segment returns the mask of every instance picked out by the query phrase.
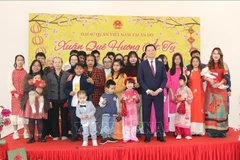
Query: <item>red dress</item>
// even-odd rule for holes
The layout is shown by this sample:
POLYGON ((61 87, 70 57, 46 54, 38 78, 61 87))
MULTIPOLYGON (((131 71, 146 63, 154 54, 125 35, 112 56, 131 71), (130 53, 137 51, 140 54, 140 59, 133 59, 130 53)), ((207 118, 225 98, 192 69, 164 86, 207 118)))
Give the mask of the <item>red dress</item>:
POLYGON ((191 106, 191 132, 194 134, 199 134, 204 135, 205 131, 205 114, 204 110, 205 100, 205 93, 203 89, 203 82, 201 76, 200 71, 193 71, 195 70, 191 71, 190 80, 189 82, 190 88, 193 94, 193 100, 191 106))
POLYGON ((11 101, 11 105, 12 115, 19 115, 20 109, 20 101, 19 99, 20 97, 21 99, 21 97, 23 93, 23 86, 24 78, 27 73, 25 69, 16 69, 11 72, 9 82, 10 80, 10 91, 12 95, 11 101), (14 93, 17 93, 19 95, 19 98, 16 98, 15 99, 14 93))

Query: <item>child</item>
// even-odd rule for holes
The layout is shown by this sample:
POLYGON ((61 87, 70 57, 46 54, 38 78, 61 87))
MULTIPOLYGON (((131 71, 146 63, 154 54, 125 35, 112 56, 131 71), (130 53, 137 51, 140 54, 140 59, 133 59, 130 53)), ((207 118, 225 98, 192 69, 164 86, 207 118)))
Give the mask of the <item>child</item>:
POLYGON ((68 101, 68 107, 70 115, 71 128, 72 136, 70 140, 72 142, 78 141, 78 136, 77 134, 80 128, 80 130, 81 130, 79 121, 81 120, 77 117, 76 116, 76 107, 78 104, 78 97, 77 95, 78 91, 83 90, 87 93, 88 99, 92 93, 93 95, 94 89, 94 85, 90 83, 87 82, 87 78, 84 74, 83 76, 84 70, 84 64, 80 63, 77 63, 73 68, 74 72, 74 76, 73 76, 71 81, 67 82, 64 93, 65 92, 68 96, 69 94, 68 101))
POLYGON ((123 91, 122 95, 121 102, 124 103, 126 108, 127 114, 124 118, 124 127, 123 138, 123 142, 126 143, 131 140, 137 142, 139 141, 137 137, 136 136, 137 127, 138 123, 138 108, 137 103, 141 102, 140 101, 140 98, 138 93, 137 91, 133 89, 136 83, 133 77, 127 77, 125 80, 124 84, 125 84, 127 89, 124 91, 123 91))
MULTIPOLYGON (((112 79, 116 84, 116 88, 115 93, 118 97, 118 99, 120 99, 122 95, 122 93, 125 89, 124 81, 127 76, 123 72, 123 62, 121 60, 117 59, 118 60, 114 60, 111 73, 108 75, 107 80, 112 79)), ((122 131, 122 121, 119 121, 121 120, 117 118, 117 120, 114 131, 114 138, 119 139, 119 140, 123 138, 122 131)), ((120 112, 121 110, 121 104, 120 107, 120 112)))
POLYGON ((119 112, 119 104, 117 95, 115 94, 114 93, 116 87, 116 83, 112 80, 108 80, 106 83, 106 92, 102 95, 100 99, 99 106, 103 108, 102 123, 102 129, 101 131, 103 139, 101 140, 100 144, 104 144, 108 142, 113 142, 111 143, 117 142, 117 140, 113 138, 115 123, 116 117, 119 112))
POLYGON ((23 93, 23 86, 24 78, 27 73, 23 66, 25 62, 24 56, 20 55, 16 55, 18 56, 15 56, 14 70, 10 72, 9 77, 9 87, 11 94, 11 114, 12 112, 11 120, 13 125, 14 131, 13 135, 13 139, 16 140, 20 138, 18 132, 18 124, 24 124, 24 132, 23 136, 25 139, 29 138, 29 135, 27 131, 28 127, 27 120, 19 117, 20 111, 20 98, 22 97, 23 93))
POLYGON ((84 90, 80 90, 77 94, 77 95, 79 102, 76 108, 76 116, 81 119, 81 124, 83 128, 83 142, 82 146, 88 146, 88 137, 90 133, 92 140, 92 145, 94 146, 98 146, 97 142, 97 138, 96 133, 97 133, 96 126, 96 120, 94 116, 96 110, 92 102, 87 100, 88 97, 86 92, 84 90))
MULTIPOLYGON (((214 72, 211 72, 209 69, 209 67, 205 67, 201 72, 201 75, 207 78, 213 79, 214 81, 214 83, 212 85, 215 83, 218 83, 222 80, 217 79, 218 77, 218 73, 214 72)), ((218 87, 218 88, 224 90, 228 88, 229 86, 223 84, 218 87)))
POLYGON ((179 84, 179 77, 180 75, 185 73, 184 68, 183 59, 181 54, 179 53, 175 53, 172 58, 172 65, 171 69, 167 72, 168 80, 166 87, 169 88, 170 96, 173 97, 169 99, 171 99, 169 102, 169 130, 170 132, 174 132, 175 130, 175 122, 174 122, 176 110, 176 104, 174 101, 175 97, 174 97, 178 88, 180 87, 179 84))
POLYGON ((179 82, 180 88, 177 90, 175 102, 177 103, 177 108, 175 119, 175 128, 177 136, 176 139, 178 140, 182 138, 184 135, 187 140, 192 140, 190 127, 191 125, 191 105, 193 97, 192 91, 186 86, 187 81, 187 77, 184 75, 180 75, 179 80, 179 82))
MULTIPOLYGON (((39 103, 39 113, 42 113, 44 104, 44 100, 43 95, 39 95, 38 98, 36 96, 36 91, 30 91, 29 94, 29 101, 32 111, 33 115, 34 114, 36 113, 35 100, 36 98, 38 99, 39 103)), ((34 87, 39 88, 44 88, 46 85, 46 83, 43 79, 42 81, 41 73, 38 72, 38 73, 33 74, 33 79, 31 79, 27 82, 31 85, 34 85, 34 87)))

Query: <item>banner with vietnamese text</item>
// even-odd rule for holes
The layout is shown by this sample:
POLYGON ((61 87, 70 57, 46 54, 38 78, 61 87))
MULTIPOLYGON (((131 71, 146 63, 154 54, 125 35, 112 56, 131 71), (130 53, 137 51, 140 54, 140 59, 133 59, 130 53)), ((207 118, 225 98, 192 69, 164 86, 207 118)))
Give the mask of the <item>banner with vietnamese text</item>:
POLYGON ((29 63, 31 63, 34 57, 37 52, 44 52, 48 58, 48 56, 61 56, 65 62, 68 61, 69 54, 71 50, 83 50, 89 53, 93 50, 99 50, 101 54, 102 59, 108 51, 112 51, 116 53, 128 54, 132 50, 136 51, 140 57, 144 51, 144 48, 147 44, 152 43, 157 47, 157 55, 164 54, 168 57, 170 64, 171 62, 172 53, 179 52, 183 55, 185 65, 189 63, 190 57, 190 51, 196 48, 200 50, 200 19, 197 17, 167 17, 149 16, 151 17, 143 16, 112 16, 90 15, 55 14, 37 14, 33 13, 29 15, 29 63))

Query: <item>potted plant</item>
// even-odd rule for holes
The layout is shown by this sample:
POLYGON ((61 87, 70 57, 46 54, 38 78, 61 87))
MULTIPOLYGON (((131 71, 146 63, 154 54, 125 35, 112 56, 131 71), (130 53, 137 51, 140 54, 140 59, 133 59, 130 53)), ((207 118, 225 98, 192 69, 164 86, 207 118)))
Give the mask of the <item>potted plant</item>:
POLYGON ((10 117, 9 117, 11 113, 11 112, 10 110, 5 108, 2 106, 0 106, 0 145, 2 145, 6 144, 6 141, 3 139, 1 139, 1 133, 3 129, 4 126, 7 126, 11 124, 10 117))

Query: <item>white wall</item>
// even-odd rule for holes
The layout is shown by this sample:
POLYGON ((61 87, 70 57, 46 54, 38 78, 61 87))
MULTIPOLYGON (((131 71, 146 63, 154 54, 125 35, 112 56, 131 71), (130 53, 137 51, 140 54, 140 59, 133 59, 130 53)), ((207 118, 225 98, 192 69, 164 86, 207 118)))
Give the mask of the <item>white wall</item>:
MULTIPOLYGON (((1 64, 0 62, 1 76, 1 100, 0 104, 10 108, 10 95, 7 86, 7 78, 6 78, 8 71, 12 70, 15 54, 23 54, 26 58, 28 55, 28 13, 61 13, 84 14, 109 15, 128 15, 157 16, 197 16, 201 18, 201 47, 202 61, 207 63, 212 49, 217 46, 223 50, 224 56, 224 61, 228 63, 231 71, 232 81, 232 91, 230 116, 229 117, 230 126, 235 126, 240 124, 240 119, 239 115, 240 109, 240 85, 237 83, 240 78, 239 70, 240 66, 240 54, 237 52, 240 51, 239 39, 240 33, 239 29, 240 25, 239 17, 240 13, 240 2, 226 2, 220 1, 202 2, 198 1, 194 2, 186 1, 172 1, 168 2, 160 1, 147 2, 141 1, 128 1, 116 2, 112 1, 98 2, 88 1, 90 2, 77 2, 79 1, 59 2, 56 1, 50 2, 45 1, 41 2, 32 2, 28 1, 22 2, 10 2, 0 2, 0 34, 1 64)), ((12 131, 10 126, 3 134, 4 135, 12 131)))

